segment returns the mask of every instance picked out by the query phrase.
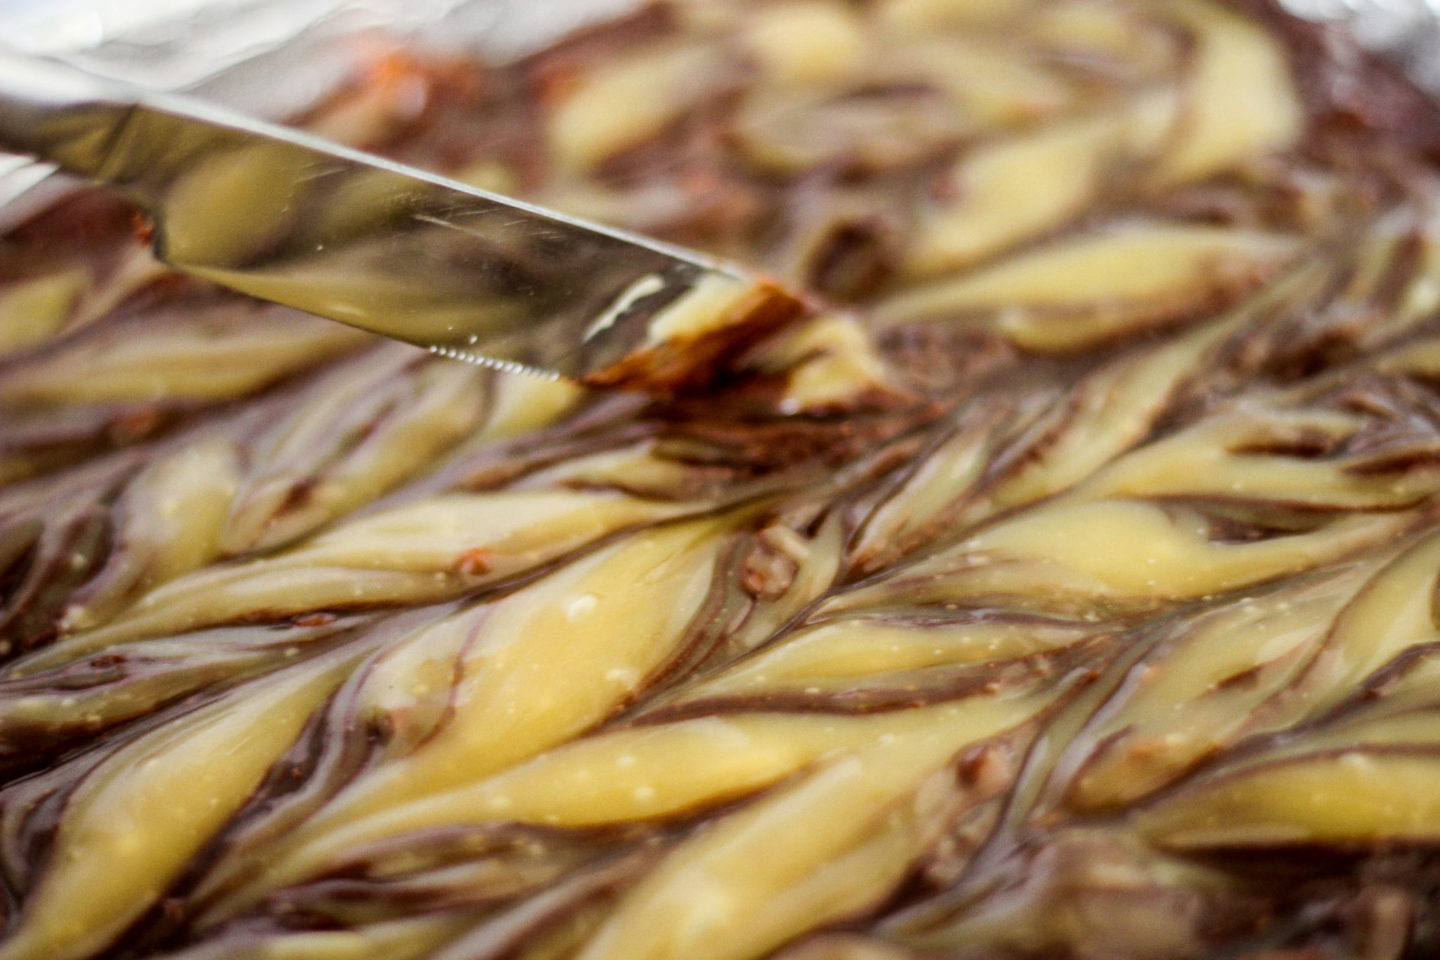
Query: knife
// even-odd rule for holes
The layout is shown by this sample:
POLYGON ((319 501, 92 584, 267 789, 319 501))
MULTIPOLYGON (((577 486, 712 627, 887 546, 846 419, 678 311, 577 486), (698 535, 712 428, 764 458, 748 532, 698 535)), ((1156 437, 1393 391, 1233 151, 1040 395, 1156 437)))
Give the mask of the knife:
POLYGON ((0 150, 27 155, 123 191, 152 221, 154 254, 168 266, 247 294, 415 344, 444 357, 500 368, 567 377, 596 385, 670 389, 707 378, 722 355, 802 313, 803 302, 764 277, 699 253, 570 217, 178 95, 159 93, 89 74, 66 63, 0 50, 0 150))

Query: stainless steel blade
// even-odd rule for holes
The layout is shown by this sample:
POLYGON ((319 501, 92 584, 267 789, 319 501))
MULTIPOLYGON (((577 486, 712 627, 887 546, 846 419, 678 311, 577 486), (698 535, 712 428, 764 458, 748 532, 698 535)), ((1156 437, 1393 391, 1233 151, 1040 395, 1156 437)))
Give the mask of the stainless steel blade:
POLYGON ((666 385, 687 379, 727 345, 799 313, 800 303, 762 278, 697 253, 573 218, 181 97, 152 93, 89 75, 66 65, 0 50, 0 149, 29 154, 125 191, 153 218, 155 253, 170 266, 248 294, 419 345, 444 356, 481 364, 548 372, 604 385, 631 382, 666 385))

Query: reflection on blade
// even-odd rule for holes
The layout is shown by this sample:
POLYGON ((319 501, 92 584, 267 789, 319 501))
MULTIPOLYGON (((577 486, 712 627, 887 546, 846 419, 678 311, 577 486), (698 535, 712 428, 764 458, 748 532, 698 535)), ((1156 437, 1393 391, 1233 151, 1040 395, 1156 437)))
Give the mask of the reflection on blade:
POLYGON ((438 355, 505 368, 547 371, 597 383, 665 386, 696 377, 696 364, 710 361, 727 346, 798 314, 800 303, 767 283, 694 253, 575 220, 275 126, 230 116, 188 100, 144 93, 52 64, 0 54, 0 148, 21 149, 125 190, 154 218, 156 254, 170 265, 227 287, 425 347, 438 355), (689 365, 677 349, 703 340, 689 365))

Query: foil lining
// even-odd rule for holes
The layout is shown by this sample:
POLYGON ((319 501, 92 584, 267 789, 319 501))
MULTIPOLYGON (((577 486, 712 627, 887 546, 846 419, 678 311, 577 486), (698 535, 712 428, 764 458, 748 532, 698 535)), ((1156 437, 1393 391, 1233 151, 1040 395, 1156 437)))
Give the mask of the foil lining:
POLYGON ((1350 33, 1362 47, 1397 65, 1421 88, 1440 99, 1440 0, 1281 0, 1283 6, 1293 14, 1308 20, 1332 23, 1350 33))
MULTIPOLYGON (((364 37, 382 35, 445 51, 470 48, 500 59, 524 55, 586 25, 614 17, 640 5, 640 0, 395 0, 7 0, 0 0, 0 43, 39 54, 64 58, 92 71, 159 90, 187 92, 268 119, 279 119, 309 107, 334 90, 353 70, 366 48, 364 37)), ((0 231, 5 231, 43 208, 74 183, 45 165, 0 153, 0 231)))
MULTIPOLYGON (((268 119, 278 119, 307 108, 335 89, 355 66, 361 38, 379 33, 440 49, 472 48, 501 59, 525 54, 579 28, 641 6, 641 0, 326 0, 0 0, 0 43, 73 61, 98 73, 165 90, 183 90, 268 119)), ((1398 66, 1422 89, 1440 100, 1440 0, 1278 0, 1289 12, 1304 19, 1329 23, 1353 36, 1360 46, 1398 66)), ((0 153, 0 233, 40 211, 74 184, 45 165, 0 153)))
MULTIPOLYGON (((27 50, 72 58, 104 72, 167 89, 203 88, 243 64, 317 41, 375 29, 452 44, 479 44, 502 55, 530 50, 586 23, 631 10, 644 0, 551 0, 539 4, 522 0, 145 0, 0 0, 0 41, 27 50)), ((1440 0, 1279 0, 1290 13, 1309 20, 1331 22, 1352 33, 1360 45, 1401 65, 1419 85, 1440 97, 1440 0)))
MULTIPOLYGON (((182 90, 272 120, 303 110, 334 90, 355 67, 366 36, 383 35, 442 50, 475 49, 498 59, 523 55, 582 27, 639 7, 645 0, 335 0, 25 0, 0 0, 0 43, 73 61, 98 73, 165 90, 182 90)), ((1400 67, 1420 88, 1440 100, 1440 0, 1278 0, 1294 16, 1330 24, 1354 37, 1359 46, 1400 67)), ((0 154, 0 231, 7 230, 43 209, 74 184, 47 165, 0 154)))

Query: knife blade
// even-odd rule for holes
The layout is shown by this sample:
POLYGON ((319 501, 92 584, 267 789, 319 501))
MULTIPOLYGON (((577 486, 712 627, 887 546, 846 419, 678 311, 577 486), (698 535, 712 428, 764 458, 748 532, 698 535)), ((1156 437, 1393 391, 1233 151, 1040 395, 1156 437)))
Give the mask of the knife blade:
POLYGON ((802 301, 762 276, 683 248, 584 221, 181 96, 153 92, 86 73, 66 63, 0 50, 0 150, 31 155, 64 170, 118 188, 135 201, 152 221, 154 254, 173 268, 248 294, 424 347, 441 356, 494 367, 563 376, 593 384, 670 388, 704 377, 719 355, 802 313, 802 301))

